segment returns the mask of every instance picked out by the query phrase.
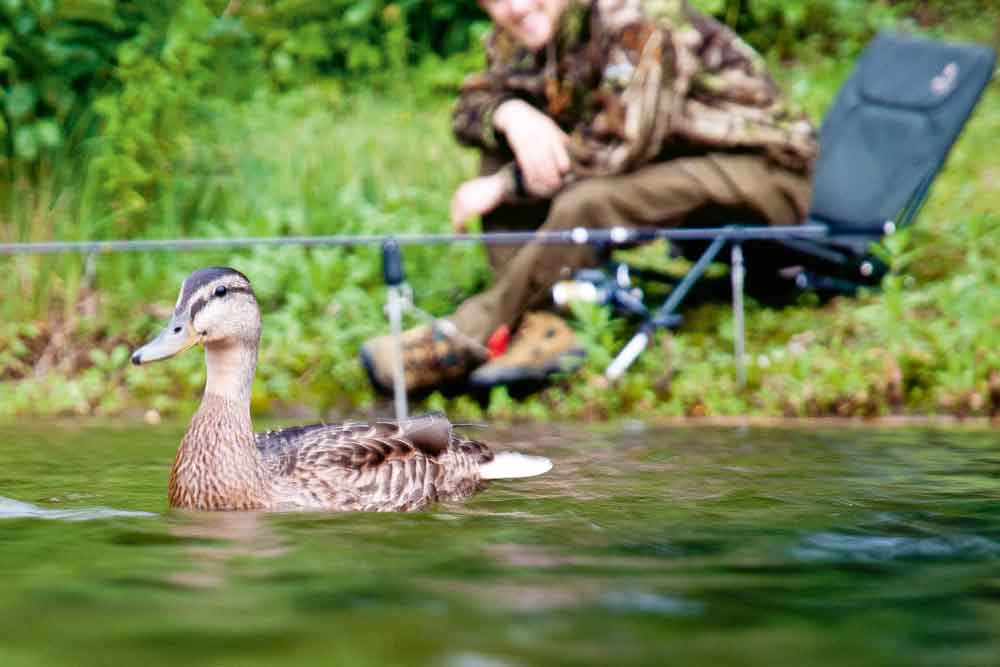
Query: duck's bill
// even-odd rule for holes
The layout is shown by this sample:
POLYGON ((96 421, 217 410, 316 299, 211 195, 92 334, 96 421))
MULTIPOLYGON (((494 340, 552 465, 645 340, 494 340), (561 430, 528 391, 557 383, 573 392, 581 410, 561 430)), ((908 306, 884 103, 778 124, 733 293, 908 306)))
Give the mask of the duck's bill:
POLYGON ((135 351, 131 358, 132 363, 136 365, 144 364, 169 358, 181 353, 195 345, 198 339, 191 327, 186 323, 174 318, 160 333, 156 338, 144 346, 135 351))

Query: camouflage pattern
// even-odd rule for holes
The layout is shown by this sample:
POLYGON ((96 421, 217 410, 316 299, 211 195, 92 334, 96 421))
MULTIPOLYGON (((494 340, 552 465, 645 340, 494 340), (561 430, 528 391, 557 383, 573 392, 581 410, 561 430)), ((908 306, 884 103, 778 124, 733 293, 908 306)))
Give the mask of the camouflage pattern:
POLYGON ((495 132, 491 116, 503 101, 520 98, 551 116, 569 135, 573 177, 612 175, 630 172, 647 163, 695 153, 726 151, 761 153, 786 168, 808 174, 818 152, 815 129, 805 116, 794 110, 767 71, 762 58, 726 26, 691 9, 685 0, 571 0, 553 41, 536 53, 522 46, 497 28, 487 37, 487 70, 466 79, 454 115, 454 132, 461 142, 491 151, 504 149, 503 137, 495 132))

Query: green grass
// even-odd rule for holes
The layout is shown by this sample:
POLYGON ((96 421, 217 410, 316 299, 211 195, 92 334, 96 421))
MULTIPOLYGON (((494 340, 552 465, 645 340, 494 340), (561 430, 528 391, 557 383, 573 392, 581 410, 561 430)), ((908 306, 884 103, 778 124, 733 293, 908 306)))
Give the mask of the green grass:
MULTIPOLYGON (((153 333, 173 301, 182 278, 193 269, 212 264, 234 265, 252 277, 265 312, 265 335, 257 393, 261 407, 281 402, 352 408, 372 399, 354 355, 362 340, 383 329, 381 268, 377 248, 319 249, 284 248, 222 253, 164 253, 99 257, 92 285, 86 284, 83 260, 73 257, 14 258, 1 279, 4 293, 0 334, 5 342, 0 367, 7 378, 0 414, 32 411, 113 412, 130 403, 170 409, 177 397, 193 396, 202 364, 197 355, 149 370, 117 368, 123 352, 153 333), (66 339, 49 355, 41 351, 55 338, 66 339), (117 356, 113 359, 89 359, 97 349, 117 356), (40 360, 55 372, 37 373, 40 360)), ((235 108, 222 109, 180 158, 176 177, 154 199, 155 237, 378 233, 444 231, 449 192, 474 166, 474 156, 457 148, 449 138, 447 101, 401 96, 355 95, 346 100, 336 88, 318 86, 280 96, 266 95, 235 108)), ((467 245, 407 250, 406 268, 417 289, 418 304, 436 313, 485 284, 483 252, 467 245)), ((72 193, 72 182, 64 198, 36 194, 12 197, 19 208, 10 215, 24 224, 6 226, 8 239, 114 237, 118 227, 128 228, 130 220, 104 222, 82 215, 87 187, 72 193)))
MULTIPOLYGON (((748 314, 749 385, 736 387, 729 311, 725 304, 697 309, 680 332, 660 337, 616 390, 608 389, 599 373, 630 330, 601 311, 579 311, 577 321, 591 354, 583 375, 519 404, 498 392, 486 413, 496 418, 685 415, 876 415, 892 413, 987 414, 1000 408, 1000 268, 1000 167, 994 143, 1000 132, 1000 83, 994 81, 952 153, 916 226, 886 249, 897 269, 879 293, 776 310, 750 304, 748 314)), ((84 158, 66 155, 14 179, 0 195, 3 240, 202 236, 214 237, 447 231, 447 202, 455 186, 475 172, 476 155, 455 145, 449 130, 450 97, 418 82, 379 93, 346 93, 336 85, 323 83, 286 93, 262 93, 240 104, 207 104, 179 142, 173 166, 150 191, 148 208, 132 217, 118 214, 84 158)), ((0 283, 0 416, 139 412, 150 407, 171 414, 189 409, 204 378, 199 354, 146 368, 128 367, 128 352, 158 330, 186 273, 211 263, 233 265, 251 276, 263 306, 265 331, 255 395, 257 412, 281 412, 295 405, 316 413, 350 413, 368 409, 374 399, 355 355, 362 341, 385 330, 378 249, 306 249, 289 248, 217 253, 158 253, 99 257, 90 274, 82 257, 4 257, 0 283)), ((406 269, 419 307, 441 315, 488 283, 488 268, 480 248, 456 245, 406 249, 406 269)), ((825 59, 780 67, 785 85, 819 119, 852 64, 825 59)), ((427 404, 474 418, 482 414, 476 404, 433 396, 427 404)))

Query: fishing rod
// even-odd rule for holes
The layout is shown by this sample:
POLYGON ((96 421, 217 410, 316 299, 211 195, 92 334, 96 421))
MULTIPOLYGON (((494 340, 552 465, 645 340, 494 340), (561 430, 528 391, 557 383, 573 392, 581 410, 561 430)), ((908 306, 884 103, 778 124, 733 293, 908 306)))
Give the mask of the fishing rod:
POLYGON ((188 250, 219 250, 253 247, 344 247, 385 244, 388 240, 400 245, 426 245, 460 243, 482 243, 488 245, 512 245, 528 243, 591 245, 627 245, 658 240, 713 240, 719 237, 729 241, 764 240, 827 236, 827 226, 809 224, 791 226, 694 228, 616 227, 605 229, 578 227, 570 230, 548 231, 464 233, 328 235, 265 237, 151 239, 115 240, 51 241, 16 243, 0 243, 0 255, 36 255, 69 253, 92 254, 151 251, 188 250))
POLYGON ((488 245, 512 245, 530 243, 603 246, 610 247, 631 245, 659 240, 678 241, 710 241, 709 247, 663 306, 651 313, 646 312, 647 320, 641 329, 615 358, 606 371, 606 377, 617 381, 647 346, 654 331, 676 319, 676 306, 727 242, 733 245, 735 331, 738 373, 741 383, 746 374, 743 367, 742 294, 743 265, 741 243, 745 241, 825 237, 830 233, 825 225, 808 224, 792 226, 691 228, 621 227, 602 229, 580 227, 556 231, 498 232, 447 234, 384 234, 263 237, 53 241, 21 243, 0 243, 0 255, 46 255, 70 253, 86 254, 89 267, 97 255, 110 253, 183 250, 221 250, 252 247, 329 247, 380 246, 382 250, 383 278, 388 290, 387 314, 394 342, 393 384, 396 419, 406 418, 408 411, 401 338, 403 313, 410 305, 402 263, 402 246, 465 243, 480 243, 488 245))

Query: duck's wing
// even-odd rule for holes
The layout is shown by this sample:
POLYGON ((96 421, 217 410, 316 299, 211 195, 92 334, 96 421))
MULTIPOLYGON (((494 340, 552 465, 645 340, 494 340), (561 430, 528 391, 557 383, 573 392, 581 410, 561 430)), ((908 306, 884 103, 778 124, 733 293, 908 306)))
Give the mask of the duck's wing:
POLYGON ((255 434, 257 448, 266 459, 298 450, 305 446, 330 448, 365 446, 388 455, 417 451, 429 456, 437 457, 444 453, 454 441, 465 442, 453 435, 451 422, 442 415, 435 413, 398 421, 380 421, 369 424, 359 423, 322 423, 291 427, 255 434))
POLYGON ((397 422, 385 421, 368 424, 317 424, 262 433, 257 436, 257 443, 266 464, 280 477, 293 480, 315 497, 335 495, 339 504, 359 509, 411 509, 440 498, 465 498, 472 494, 480 483, 479 466, 494 458, 486 444, 454 436, 450 421, 442 415, 433 414, 397 422))

